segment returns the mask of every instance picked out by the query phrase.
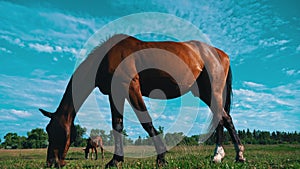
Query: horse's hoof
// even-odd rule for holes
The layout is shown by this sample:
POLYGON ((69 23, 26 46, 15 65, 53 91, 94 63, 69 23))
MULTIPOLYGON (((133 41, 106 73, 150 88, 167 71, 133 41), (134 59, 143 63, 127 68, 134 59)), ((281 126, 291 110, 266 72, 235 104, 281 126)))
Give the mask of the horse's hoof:
POLYGON ((105 166, 105 168, 108 168, 117 167, 118 161, 113 159, 112 160, 108 162, 105 166))
POLYGON ((221 163, 223 158, 222 157, 222 156, 218 154, 214 156, 212 160, 214 163, 221 163))
POLYGON ((213 159, 211 160, 215 163, 221 163, 223 158, 225 157, 225 152, 223 147, 218 145, 219 146, 216 146, 213 159))
POLYGON ((67 163, 63 160, 60 161, 56 163, 55 164, 55 168, 60 168, 65 166, 66 164, 67 163))
POLYGON ((236 156, 236 162, 239 162, 244 163, 246 160, 246 158, 244 158, 244 154, 243 156, 245 149, 243 145, 239 145, 237 149, 238 149, 236 156))
POLYGON ((157 161, 157 168, 163 167, 167 166, 168 162, 164 159, 160 159, 158 160, 157 161))
POLYGON ((246 162, 246 158, 238 158, 237 157, 236 162, 242 163, 246 162))

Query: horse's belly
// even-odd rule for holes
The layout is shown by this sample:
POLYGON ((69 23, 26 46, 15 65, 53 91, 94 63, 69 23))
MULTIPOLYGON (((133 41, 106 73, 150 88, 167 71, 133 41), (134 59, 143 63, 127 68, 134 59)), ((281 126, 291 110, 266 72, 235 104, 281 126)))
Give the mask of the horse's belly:
POLYGON ((140 72, 139 75, 140 82, 142 95, 145 96, 156 99, 167 99, 179 97, 184 94, 188 92, 193 83, 185 84, 177 83, 177 81, 168 74, 162 71, 154 69, 148 69, 148 70, 140 72))

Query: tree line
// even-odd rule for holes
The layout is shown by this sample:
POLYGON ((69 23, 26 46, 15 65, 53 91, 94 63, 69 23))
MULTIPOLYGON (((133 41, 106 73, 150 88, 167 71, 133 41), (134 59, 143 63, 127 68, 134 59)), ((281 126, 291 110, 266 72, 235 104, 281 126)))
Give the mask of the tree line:
MULTIPOLYGON (((274 132, 255 130, 251 131, 248 129, 246 130, 239 130, 238 134, 240 138, 244 144, 300 144, 300 132, 286 132, 272 131, 274 132)), ((17 133, 7 133, 4 137, 4 141, 2 142, 0 138, 0 148, 12 149, 41 148, 46 148, 48 145, 48 137, 46 132, 41 128, 37 128, 27 132, 27 136, 18 136, 17 133)), ((199 144, 199 135, 185 136, 183 132, 168 133, 164 133, 164 128, 159 125, 158 131, 161 137, 167 146, 185 145, 190 146, 199 144)), ((149 136, 143 137, 139 136, 136 140, 129 138, 125 129, 123 132, 123 141, 124 145, 153 145, 152 138, 148 137, 149 136)), ((97 136, 101 136, 103 141, 104 146, 111 146, 114 144, 113 133, 111 130, 108 134, 104 130, 98 129, 92 129, 90 132, 90 137, 97 136)), ((82 147, 86 146, 86 138, 84 136, 88 130, 85 128, 83 128, 79 125, 75 125, 76 129, 77 136, 75 140, 71 146, 76 147, 82 147)), ((210 138, 202 144, 211 145, 215 144, 216 134, 214 133, 210 138)), ((230 136, 228 132, 224 130, 224 144, 230 144, 231 142, 230 136)))

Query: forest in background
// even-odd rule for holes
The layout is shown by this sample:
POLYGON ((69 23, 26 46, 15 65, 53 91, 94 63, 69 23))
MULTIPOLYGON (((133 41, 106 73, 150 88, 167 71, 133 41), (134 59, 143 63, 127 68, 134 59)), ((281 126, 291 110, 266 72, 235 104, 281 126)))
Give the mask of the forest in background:
MULTIPOLYGON (((249 129, 245 130, 238 130, 238 134, 244 145, 245 144, 300 144, 300 133, 295 131, 296 132, 288 132, 272 131, 274 132, 255 130, 251 131, 249 129)), ((11 149, 21 149, 42 148, 46 148, 48 145, 48 137, 46 132, 41 128, 37 128, 27 132, 27 136, 20 136, 15 133, 7 133, 4 137, 3 142, 0 138, 0 148, 11 149)), ((185 145, 190 146, 194 145, 198 145, 200 135, 185 136, 182 132, 168 133, 164 133, 164 128, 159 125, 158 131, 163 139, 166 145, 168 146, 185 145)), ((143 137, 139 136, 138 139, 134 140, 129 138, 125 129, 123 132, 123 139, 124 145, 153 145, 152 138, 148 137, 143 137)), ((104 130, 98 129, 92 129, 90 133, 90 137, 97 136, 102 136, 104 146, 112 146, 114 142, 112 131, 107 134, 104 130)), ((87 130, 79 125, 75 125, 76 129, 77 136, 75 140, 71 146, 76 147, 82 147, 86 146, 86 138, 83 137, 87 134, 87 130)), ((211 145, 215 144, 216 137, 214 133, 210 138, 202 144, 211 145)), ((231 144, 230 136, 228 132, 224 130, 224 144, 231 144)))

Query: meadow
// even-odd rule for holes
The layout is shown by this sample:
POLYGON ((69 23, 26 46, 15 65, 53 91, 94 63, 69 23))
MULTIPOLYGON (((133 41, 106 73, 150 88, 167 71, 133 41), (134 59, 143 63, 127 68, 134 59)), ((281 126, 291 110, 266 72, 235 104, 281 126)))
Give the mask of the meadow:
MULTIPOLYGON (((172 148, 167 154, 166 158, 169 164, 163 168, 170 169, 201 168, 223 168, 227 169, 238 168, 249 168, 253 169, 270 168, 300 168, 300 144, 283 144, 281 145, 246 145, 246 150, 245 154, 247 161, 246 163, 235 163, 234 161, 235 153, 233 147, 230 145, 225 146, 226 156, 222 163, 218 164, 211 163, 212 152, 213 153, 214 146, 180 146, 172 148)), ((31 168, 45 168, 46 149, 18 149, 12 150, 0 149, 0 169, 31 168)), ((88 160, 84 159, 84 153, 82 148, 75 148, 71 147, 67 156, 67 164, 66 169, 82 169, 80 168, 99 169, 104 168, 105 164, 109 161, 112 156, 111 152, 105 152, 105 159, 102 161, 101 159, 95 160, 88 160)), ((120 164, 119 168, 133 168, 138 169, 155 168, 155 157, 141 158, 135 158, 125 157, 125 163, 120 164)), ((139 147, 127 146, 127 152, 135 152, 139 147)))

